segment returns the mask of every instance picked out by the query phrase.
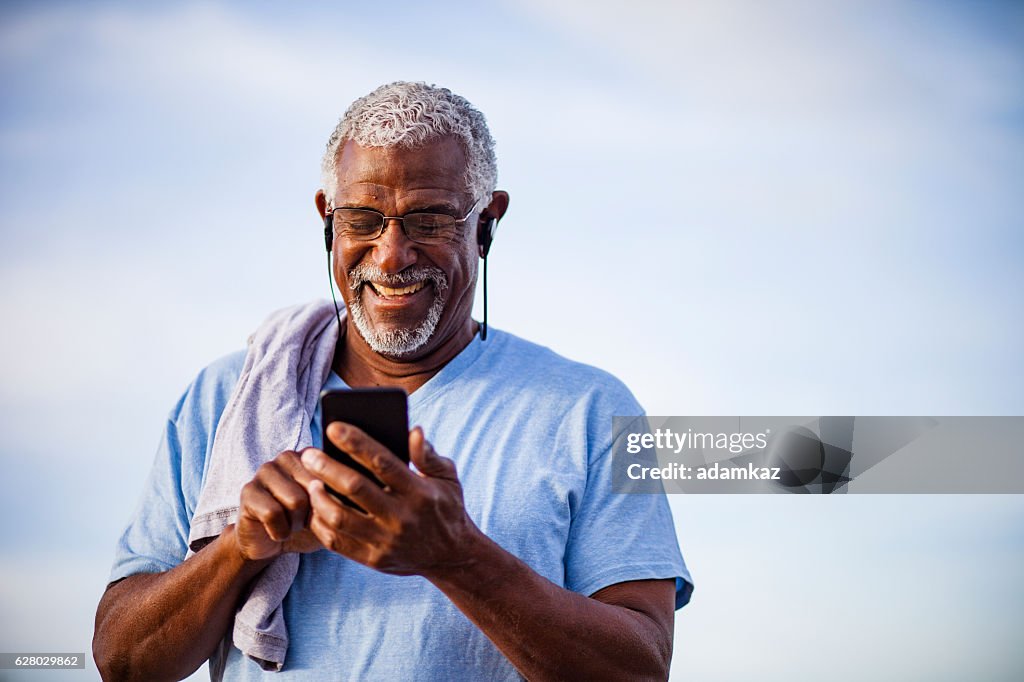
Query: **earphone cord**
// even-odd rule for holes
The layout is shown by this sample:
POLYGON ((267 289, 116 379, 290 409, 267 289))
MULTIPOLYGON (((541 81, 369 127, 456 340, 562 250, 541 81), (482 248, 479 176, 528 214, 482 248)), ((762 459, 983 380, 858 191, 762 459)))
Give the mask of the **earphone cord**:
POLYGON ((487 311, 487 259, 485 255, 483 259, 483 320, 481 328, 481 341, 486 340, 487 332, 487 318, 488 320, 487 311))
POLYGON ((333 277, 331 269, 331 253, 327 252, 327 269, 329 281, 329 285, 331 292, 334 305, 339 328, 339 336, 341 332, 340 310, 337 303, 335 295, 333 277))

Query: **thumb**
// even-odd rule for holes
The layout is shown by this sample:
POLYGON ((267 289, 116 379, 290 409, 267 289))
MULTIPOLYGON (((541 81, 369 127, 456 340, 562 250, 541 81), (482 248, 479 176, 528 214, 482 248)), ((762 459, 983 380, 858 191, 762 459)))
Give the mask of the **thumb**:
POLYGON ((438 455, 431 444, 426 440, 421 427, 417 426, 410 432, 409 443, 410 459, 422 476, 430 477, 451 478, 455 477, 455 465, 450 459, 438 455))

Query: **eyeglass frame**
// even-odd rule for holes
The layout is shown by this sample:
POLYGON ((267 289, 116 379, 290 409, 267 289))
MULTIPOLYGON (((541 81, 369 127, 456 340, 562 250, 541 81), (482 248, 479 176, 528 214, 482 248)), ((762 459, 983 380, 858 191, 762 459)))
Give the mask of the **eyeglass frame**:
MULTIPOLYGON (((400 222, 403 235, 412 242, 424 245, 430 245, 450 243, 454 240, 454 236, 447 241, 437 242, 422 242, 415 239, 406 231, 404 221, 407 216, 416 214, 427 215, 444 215, 448 217, 453 217, 447 214, 424 211, 413 211, 403 216, 387 216, 376 209, 343 207, 330 208, 331 221, 335 236, 342 236, 334 226, 334 220, 335 212, 339 210, 357 210, 375 213, 383 217, 379 231, 374 237, 366 239, 354 239, 346 237, 357 243, 371 242, 380 238, 387 229, 389 220, 396 220, 400 222)), ((455 219, 455 226, 464 225, 480 203, 479 198, 473 205, 467 214, 461 219, 455 219)))

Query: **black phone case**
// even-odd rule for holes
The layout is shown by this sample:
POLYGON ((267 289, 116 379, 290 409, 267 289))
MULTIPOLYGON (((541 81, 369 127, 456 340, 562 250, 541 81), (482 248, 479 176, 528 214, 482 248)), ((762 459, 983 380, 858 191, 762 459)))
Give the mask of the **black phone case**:
MULTIPOLYGON (((409 463, 408 436, 407 395, 403 390, 392 388, 367 388, 323 392, 321 396, 324 452, 336 460, 356 470, 384 487, 374 474, 328 440, 326 433, 327 426, 337 420, 356 426, 378 441, 405 462, 409 463)), ((328 487, 329 491, 347 505, 362 510, 358 505, 328 487)))

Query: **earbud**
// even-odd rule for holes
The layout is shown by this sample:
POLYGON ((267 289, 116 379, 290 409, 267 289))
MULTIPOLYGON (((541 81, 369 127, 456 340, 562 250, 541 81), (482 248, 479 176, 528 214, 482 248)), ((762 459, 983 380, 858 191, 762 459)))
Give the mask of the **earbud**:
POLYGON ((477 238, 481 253, 481 257, 486 258, 489 252, 490 247, 497 229, 497 221, 493 218, 488 218, 486 221, 479 225, 478 230, 477 238))
POLYGON ((331 266, 331 259, 333 248, 333 213, 328 213, 324 218, 324 234, 327 256, 326 260, 330 291, 336 312, 336 318, 338 322, 339 330, 339 335, 341 332, 341 327, 340 310, 335 297, 334 288, 334 279, 331 266))
POLYGON ((478 225, 477 239, 481 256, 483 260, 483 319, 480 331, 481 341, 486 340, 487 336, 487 321, 488 317, 487 296, 487 256, 495 235, 498 221, 494 218, 489 218, 478 225))
POLYGON ((328 253, 332 252, 334 234, 333 233, 333 213, 328 213, 324 218, 324 236, 326 249, 328 253))

